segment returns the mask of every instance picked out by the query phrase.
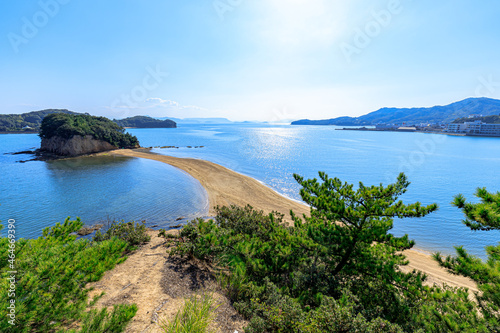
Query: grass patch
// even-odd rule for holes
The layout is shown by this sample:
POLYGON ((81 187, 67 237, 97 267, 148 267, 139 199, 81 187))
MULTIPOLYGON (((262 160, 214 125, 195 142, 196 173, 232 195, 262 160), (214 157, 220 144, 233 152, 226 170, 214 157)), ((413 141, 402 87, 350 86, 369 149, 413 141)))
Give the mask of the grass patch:
POLYGON ((212 294, 205 293, 200 296, 194 295, 187 299, 184 306, 175 316, 173 320, 167 323, 163 323, 162 328, 165 333, 202 333, 211 332, 208 327, 215 316, 215 311, 219 305, 216 305, 212 294))
POLYGON ((135 315, 138 310, 136 304, 130 305, 121 304, 119 305, 115 305, 112 312, 109 314, 106 308, 99 310, 92 310, 85 314, 82 323, 82 327, 79 331, 73 330, 69 333, 118 333, 123 331, 128 323, 135 315))

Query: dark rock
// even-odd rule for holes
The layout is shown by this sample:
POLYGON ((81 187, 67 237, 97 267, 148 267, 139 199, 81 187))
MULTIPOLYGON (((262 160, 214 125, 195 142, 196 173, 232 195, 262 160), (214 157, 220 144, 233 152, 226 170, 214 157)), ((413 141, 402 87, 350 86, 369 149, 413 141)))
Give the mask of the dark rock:
POLYGON ((102 228, 103 226, 103 224, 97 224, 93 226, 83 226, 79 231, 78 229, 77 234, 81 236, 85 236, 92 233, 93 232, 102 228))
POLYGON ((25 150, 27 151, 23 151, 11 153, 4 153, 7 154, 13 155, 28 154, 35 154, 36 152, 35 150, 31 151, 33 150, 25 150))
POLYGON ((87 154, 113 150, 118 148, 105 141, 95 139, 90 135, 83 136, 77 135, 73 135, 69 140, 58 136, 54 136, 48 139, 42 138, 41 146, 40 150, 50 152, 58 155, 69 156, 77 156, 87 154))

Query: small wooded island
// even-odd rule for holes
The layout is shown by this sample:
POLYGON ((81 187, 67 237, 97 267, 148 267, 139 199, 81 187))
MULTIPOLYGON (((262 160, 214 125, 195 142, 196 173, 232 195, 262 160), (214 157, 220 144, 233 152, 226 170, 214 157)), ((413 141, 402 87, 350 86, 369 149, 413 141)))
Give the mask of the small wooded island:
POLYGON ((169 119, 163 120, 156 119, 148 116, 136 116, 118 120, 116 119, 112 120, 119 125, 126 128, 177 128, 177 123, 169 119))
MULTIPOLYGON (((0 133, 7 134, 16 134, 20 133, 27 134, 31 134, 38 133, 40 129, 41 123, 44 117, 50 114, 56 113, 77 114, 83 114, 90 115, 87 113, 79 113, 63 109, 45 109, 47 110, 36 111, 20 114, 0 114, 0 133)), ((175 121, 168 119, 158 119, 147 116, 135 116, 123 119, 113 119, 114 122, 123 127, 127 128, 176 128, 177 126, 175 121)))
POLYGON ((39 135, 42 138, 40 150, 64 156, 75 156, 112 150, 122 148, 135 148, 139 147, 139 143, 138 138, 126 132, 121 126, 110 120, 104 117, 99 117, 81 114, 54 113, 45 116, 41 124, 39 135))

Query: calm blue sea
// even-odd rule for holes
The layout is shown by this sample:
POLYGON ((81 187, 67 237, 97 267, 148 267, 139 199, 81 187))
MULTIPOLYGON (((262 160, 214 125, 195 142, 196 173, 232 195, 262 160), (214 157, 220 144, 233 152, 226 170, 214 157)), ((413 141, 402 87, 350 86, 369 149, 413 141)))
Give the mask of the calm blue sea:
POLYGON ((37 161, 20 163, 16 161, 29 159, 32 155, 14 155, 4 154, 39 147, 40 140, 37 135, 12 134, 0 136, 0 219, 5 225, 8 219, 16 219, 17 237, 31 238, 40 236, 43 228, 63 221, 67 217, 80 217, 85 224, 91 224, 110 220, 145 221, 149 226, 157 224, 163 227, 180 223, 176 219, 180 217, 189 218, 206 215, 208 211, 207 195, 200 183, 181 171, 166 164, 148 160, 120 157, 86 157, 47 162, 37 161))
MULTIPOLYGON (((440 205, 439 211, 424 218, 396 221, 393 231, 396 235, 407 234, 416 241, 418 248, 432 252, 454 253, 453 246, 463 245, 473 253, 484 258, 484 246, 500 242, 500 232, 472 232, 461 223, 463 216, 459 210, 449 204, 455 194, 462 193, 473 202, 475 189, 483 186, 492 191, 500 191, 500 138, 457 137, 429 134, 386 132, 340 131, 333 126, 247 125, 181 125, 176 129, 132 129, 128 131, 138 137, 142 146, 178 146, 178 149, 153 149, 159 154, 206 159, 255 178, 288 197, 299 200, 299 187, 293 178, 293 172, 309 178, 317 176, 317 171, 325 171, 332 177, 357 184, 360 180, 366 185, 394 182, 399 172, 404 171, 412 183, 402 199, 406 202, 420 201, 425 204, 436 202, 440 205)), ((196 181, 172 167, 159 162, 134 159, 103 158, 98 160, 86 158, 64 161, 16 163, 23 155, 3 155, 3 153, 22 150, 40 145, 36 135, 1 135, 0 139, 1 221, 15 216, 26 236, 33 237, 39 234, 42 227, 63 219, 67 215, 83 217, 90 222, 108 216, 127 219, 145 219, 151 224, 170 223, 179 216, 191 217, 206 214, 206 194, 196 181)))

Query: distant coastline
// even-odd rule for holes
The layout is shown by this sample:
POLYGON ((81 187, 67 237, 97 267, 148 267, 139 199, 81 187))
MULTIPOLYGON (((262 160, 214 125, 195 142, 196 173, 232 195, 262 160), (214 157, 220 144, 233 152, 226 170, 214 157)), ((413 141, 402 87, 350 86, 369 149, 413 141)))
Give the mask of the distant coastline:
POLYGON ((315 120, 304 119, 293 121, 291 125, 326 125, 349 126, 369 126, 377 124, 397 124, 400 126, 414 126, 439 125, 448 124, 460 118, 468 118, 471 116, 487 116, 498 115, 500 111, 500 100, 488 98, 469 98, 446 105, 430 107, 406 108, 383 108, 358 117, 354 117, 344 116, 335 118, 315 120))
POLYGON ((440 131, 433 131, 411 130, 389 129, 381 129, 367 128, 361 127, 363 128, 346 128, 336 129, 336 130, 359 131, 382 132, 397 132, 414 133, 435 134, 439 134, 453 136, 461 136, 480 137, 484 137, 499 138, 500 136, 492 135, 473 134, 465 133, 456 133, 440 131))
POLYGON ((0 134, 38 134, 38 131, 0 131, 0 134))

